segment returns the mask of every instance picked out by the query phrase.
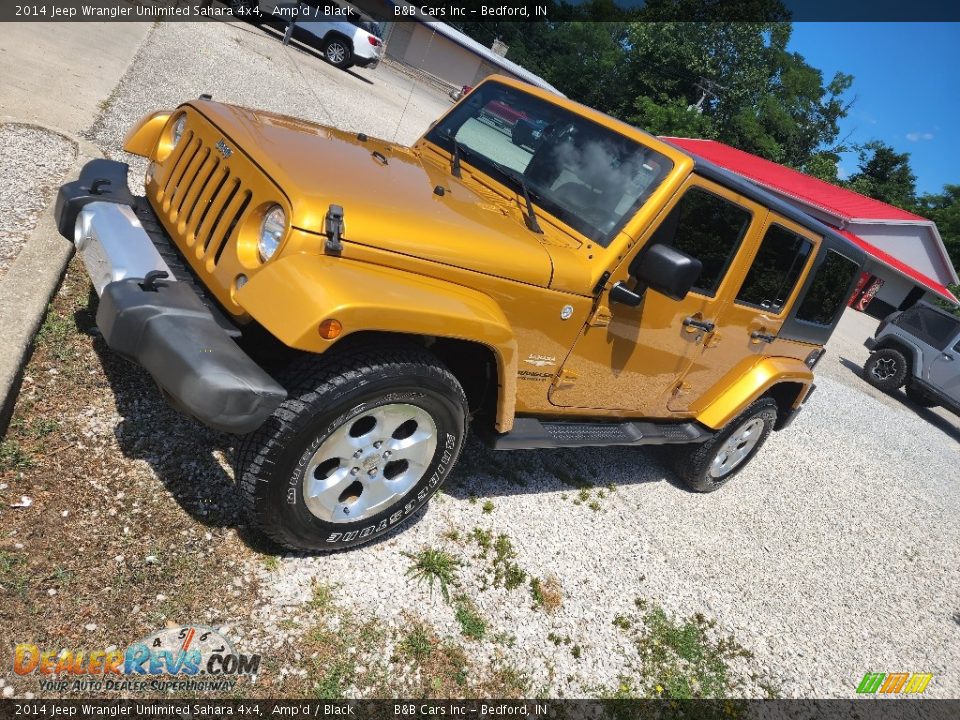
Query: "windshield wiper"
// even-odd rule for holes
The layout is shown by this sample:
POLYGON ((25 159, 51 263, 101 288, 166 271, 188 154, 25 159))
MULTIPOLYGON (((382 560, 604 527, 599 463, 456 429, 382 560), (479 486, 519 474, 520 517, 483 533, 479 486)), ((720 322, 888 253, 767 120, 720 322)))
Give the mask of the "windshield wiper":
POLYGON ((527 226, 530 230, 539 234, 545 234, 540 226, 536 217, 528 186, 524 176, 501 164, 488 159, 486 160, 495 167, 504 175, 518 184, 524 198, 526 206, 526 211, 525 218, 527 226))

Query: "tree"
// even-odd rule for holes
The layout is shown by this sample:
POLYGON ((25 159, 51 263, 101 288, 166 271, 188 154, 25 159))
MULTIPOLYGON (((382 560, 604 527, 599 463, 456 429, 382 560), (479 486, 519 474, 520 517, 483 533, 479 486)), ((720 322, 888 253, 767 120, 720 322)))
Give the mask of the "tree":
POLYGON ((848 179, 848 186, 857 192, 907 210, 915 205, 916 199, 916 177, 910 166, 910 153, 899 153, 891 146, 879 140, 874 140, 857 147, 859 160, 858 171, 848 179))

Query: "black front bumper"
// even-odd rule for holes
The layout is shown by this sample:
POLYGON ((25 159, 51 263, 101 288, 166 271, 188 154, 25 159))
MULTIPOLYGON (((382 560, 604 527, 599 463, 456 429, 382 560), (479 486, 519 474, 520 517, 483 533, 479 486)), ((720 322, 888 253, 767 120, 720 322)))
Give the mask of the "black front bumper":
MULTIPOLYGON (((244 353, 192 288, 186 278, 145 283, 143 278, 130 277, 108 283, 103 289, 95 317, 108 347, 146 369, 176 409, 217 430, 240 434, 253 431, 267 419, 286 397, 286 390, 244 353)), ((96 159, 84 167, 78 180, 60 187, 56 208, 56 220, 61 234, 73 241, 77 216, 86 204, 102 201, 133 205, 143 201, 131 195, 127 186, 127 165, 96 159)), ((130 242, 151 242, 142 232, 130 230, 130 242)))

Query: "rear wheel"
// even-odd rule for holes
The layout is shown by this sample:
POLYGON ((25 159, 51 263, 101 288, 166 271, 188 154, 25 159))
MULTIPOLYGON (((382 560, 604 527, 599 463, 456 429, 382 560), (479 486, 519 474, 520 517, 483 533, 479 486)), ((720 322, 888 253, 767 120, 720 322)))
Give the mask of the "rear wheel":
POLYGON ((905 392, 908 398, 913 402, 921 407, 930 408, 937 406, 939 404, 936 399, 935 399, 922 390, 910 384, 906 385, 905 392))
POLYGON ((343 37, 335 36, 326 41, 323 48, 324 56, 329 63, 339 68, 344 69, 352 65, 352 50, 348 42, 343 37))
POLYGON ((341 354, 336 358, 309 358, 287 384, 290 396, 259 430, 245 438, 239 452, 236 473, 241 494, 256 525, 277 543, 299 550, 334 550, 358 545, 378 538, 414 515, 440 487, 458 458, 466 432, 467 403, 461 385, 440 362, 424 350, 413 346, 397 352, 362 350, 341 354))
POLYGON ((772 398, 761 398, 749 406, 744 412, 707 442, 680 448, 676 460, 676 469, 680 477, 691 490, 698 492, 712 492, 720 488, 744 468, 760 449, 771 432, 777 417, 777 404, 772 398))
POLYGON ((871 354, 864 367, 864 377, 871 385, 885 392, 891 392, 903 386, 909 369, 905 356, 898 350, 891 348, 883 348, 871 354))

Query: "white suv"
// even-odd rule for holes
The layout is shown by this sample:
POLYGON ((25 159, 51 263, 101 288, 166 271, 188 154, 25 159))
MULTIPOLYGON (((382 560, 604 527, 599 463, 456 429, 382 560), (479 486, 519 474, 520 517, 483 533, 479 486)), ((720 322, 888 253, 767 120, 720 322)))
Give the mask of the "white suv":
POLYGON ((284 2, 276 0, 230 0, 229 4, 238 18, 255 21, 278 22, 285 26, 291 19, 295 20, 293 36, 304 43, 319 48, 327 61, 339 68, 344 69, 355 65, 372 69, 379 64, 383 51, 382 33, 378 24, 353 6, 333 0, 301 0, 297 2, 284 2))

